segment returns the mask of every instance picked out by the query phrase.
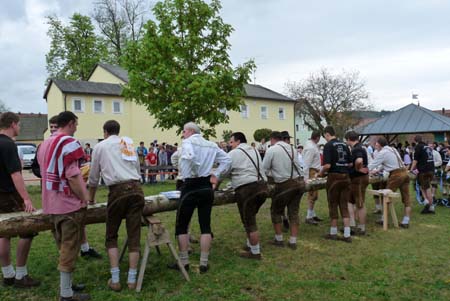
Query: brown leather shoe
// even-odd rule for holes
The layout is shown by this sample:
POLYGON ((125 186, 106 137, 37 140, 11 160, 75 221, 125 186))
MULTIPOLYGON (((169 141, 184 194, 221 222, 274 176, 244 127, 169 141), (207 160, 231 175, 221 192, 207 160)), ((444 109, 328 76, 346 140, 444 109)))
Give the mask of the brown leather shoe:
POLYGON ((329 234, 324 235, 323 237, 328 240, 336 240, 338 239, 337 235, 333 235, 328 233, 329 234))
POLYGON ((408 229, 409 228, 409 224, 406 224, 400 223, 399 226, 404 229, 408 229))
POLYGON ((262 258, 261 254, 254 254, 249 251, 242 251, 244 252, 240 252, 239 256, 242 258, 250 259, 261 260, 262 258))
POLYGON ((290 249, 295 250, 297 249, 297 244, 295 243, 288 243, 288 245, 287 245, 290 249))
POLYGON ((60 297, 60 301, 86 301, 91 299, 90 295, 85 293, 74 293, 72 297, 67 297, 69 298, 64 297, 60 297))
POLYGON ((119 283, 113 283, 111 278, 110 280, 109 278, 107 285, 108 283, 108 287, 112 290, 116 292, 122 291, 121 290, 121 284, 119 283))
POLYGON ((18 288, 27 288, 36 287, 40 285, 40 281, 36 280, 35 280, 28 275, 25 275, 22 279, 18 280, 19 279, 15 279, 14 284, 15 287, 18 288))
POLYGON ((343 241, 349 243, 353 242, 352 241, 352 240, 351 236, 347 237, 338 237, 338 240, 343 241))
POLYGON ((305 223, 308 224, 312 225, 316 225, 316 226, 320 224, 318 222, 313 219, 315 218, 307 218, 306 220, 305 218, 305 223))
POLYGON ((270 244, 277 247, 284 247, 285 245, 284 246, 284 241, 278 241, 274 239, 270 241, 269 244, 270 244))
POLYGON ((8 278, 3 278, 3 282, 4 286, 10 286, 14 285, 15 281, 15 277, 12 277, 8 278))
POLYGON ((132 290, 135 290, 137 285, 137 282, 131 283, 127 282, 129 283, 127 283, 128 289, 132 290))

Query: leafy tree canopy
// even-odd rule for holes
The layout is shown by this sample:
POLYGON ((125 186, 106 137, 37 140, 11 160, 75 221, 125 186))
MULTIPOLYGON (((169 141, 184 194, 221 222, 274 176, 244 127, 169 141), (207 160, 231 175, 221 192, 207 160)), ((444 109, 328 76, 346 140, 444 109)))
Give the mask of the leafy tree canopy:
POLYGON ((257 141, 261 141, 264 137, 265 141, 269 141, 272 130, 267 128, 261 128, 263 129, 258 129, 254 132, 253 136, 256 142, 257 141))
POLYGON ((249 75, 255 66, 253 61, 249 61, 233 69, 228 52, 231 46, 228 40, 233 29, 231 25, 225 24, 219 14, 221 7, 219 0, 205 2, 200 0, 166 0, 156 4, 153 9, 156 21, 150 21, 146 24, 143 38, 127 47, 125 58, 125 66, 129 73, 129 85, 123 90, 126 98, 144 106, 156 119, 156 127, 164 129, 177 128, 178 134, 186 122, 193 121, 200 125, 205 136, 215 136, 214 126, 228 122, 228 116, 222 112, 226 110, 238 110, 244 94, 244 84, 248 82, 249 75))

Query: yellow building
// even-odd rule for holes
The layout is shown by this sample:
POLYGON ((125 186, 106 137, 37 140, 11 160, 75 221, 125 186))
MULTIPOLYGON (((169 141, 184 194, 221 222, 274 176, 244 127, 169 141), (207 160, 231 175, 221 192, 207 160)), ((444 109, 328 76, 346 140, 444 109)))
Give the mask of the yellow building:
MULTIPOLYGON (((143 106, 127 101, 121 96, 122 90, 122 85, 126 85, 128 81, 127 71, 120 67, 101 63, 95 67, 87 81, 75 81, 56 79, 51 80, 46 89, 44 96, 47 102, 49 118, 65 110, 73 111, 78 117, 79 126, 75 136, 82 142, 89 142, 93 145, 103 138, 102 126, 106 120, 115 119, 121 124, 121 135, 132 137, 136 145, 143 140, 146 145, 155 140, 172 144, 180 141, 180 137, 176 135, 176 129, 164 130, 153 128, 155 121, 143 106)), ((240 112, 234 111, 226 112, 229 116, 229 123, 220 125, 216 127, 217 138, 210 139, 216 141, 221 141, 223 130, 240 131, 245 134, 249 143, 253 141, 253 134, 256 129, 267 128, 280 131, 286 130, 294 135, 294 100, 262 86, 247 84, 245 88, 246 95, 243 100, 245 104, 241 105, 240 112)))

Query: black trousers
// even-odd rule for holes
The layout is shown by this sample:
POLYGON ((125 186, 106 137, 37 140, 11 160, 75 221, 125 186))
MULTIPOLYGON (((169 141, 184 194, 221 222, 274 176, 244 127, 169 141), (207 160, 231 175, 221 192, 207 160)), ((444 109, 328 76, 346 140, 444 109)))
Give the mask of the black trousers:
POLYGON ((177 212, 175 235, 188 234, 188 227, 195 209, 197 208, 198 212, 198 218, 201 234, 211 234, 211 213, 214 197, 214 193, 210 181, 210 177, 204 177, 200 178, 192 178, 184 180, 184 184, 182 188, 179 206, 177 212))

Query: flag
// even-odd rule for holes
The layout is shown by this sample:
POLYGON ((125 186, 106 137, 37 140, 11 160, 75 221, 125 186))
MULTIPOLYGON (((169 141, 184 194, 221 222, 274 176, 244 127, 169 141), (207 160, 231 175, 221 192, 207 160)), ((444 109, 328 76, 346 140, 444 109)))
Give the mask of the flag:
POLYGON ((412 99, 418 99, 418 94, 412 94, 412 99))

